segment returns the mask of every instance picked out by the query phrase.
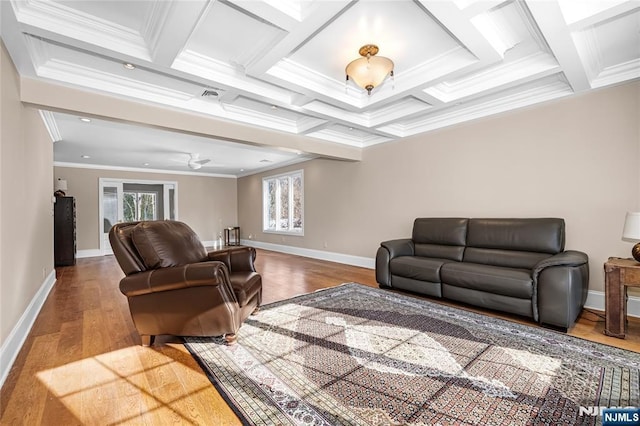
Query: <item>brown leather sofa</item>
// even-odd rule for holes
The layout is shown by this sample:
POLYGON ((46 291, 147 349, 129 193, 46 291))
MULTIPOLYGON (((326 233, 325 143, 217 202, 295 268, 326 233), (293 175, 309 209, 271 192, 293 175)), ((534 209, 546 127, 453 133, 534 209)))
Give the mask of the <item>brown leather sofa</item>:
POLYGON ((229 344, 234 343, 238 329, 248 316, 258 310, 261 302, 262 284, 261 277, 255 270, 254 263, 256 252, 252 247, 235 247, 207 253, 195 232, 186 224, 176 221, 145 221, 115 224, 110 230, 109 237, 114 254, 119 264, 126 276, 120 281, 120 290, 128 299, 132 319, 144 345, 152 345, 156 335, 195 336, 224 336, 229 344))

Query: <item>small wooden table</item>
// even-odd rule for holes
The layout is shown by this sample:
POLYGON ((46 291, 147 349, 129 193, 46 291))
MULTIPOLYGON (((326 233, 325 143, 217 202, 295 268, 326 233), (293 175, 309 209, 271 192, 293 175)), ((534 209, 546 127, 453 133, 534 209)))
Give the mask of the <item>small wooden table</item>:
POLYGON ((229 227, 224 229, 224 242, 225 246, 240 246, 240 227, 229 227), (230 237, 233 236, 233 239, 230 237))
POLYGON ((640 287, 640 263, 632 259, 611 258, 604 264, 605 274, 605 327, 604 334, 615 337, 624 339, 626 335, 627 293, 627 287, 640 287))

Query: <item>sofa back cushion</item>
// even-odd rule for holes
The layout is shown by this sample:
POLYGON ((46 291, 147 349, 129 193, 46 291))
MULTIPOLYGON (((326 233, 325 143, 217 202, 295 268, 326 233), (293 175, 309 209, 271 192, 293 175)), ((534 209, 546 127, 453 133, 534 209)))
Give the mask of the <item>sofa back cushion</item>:
POLYGON ((137 224, 132 231, 132 240, 147 269, 152 269, 179 266, 200 262, 207 259, 207 253, 197 235, 189 226, 182 222, 174 221, 145 221, 137 224))
POLYGON ((467 227, 468 219, 462 218, 417 218, 414 222, 412 238, 415 249, 415 255, 425 257, 447 259, 461 261, 463 257, 467 232, 467 227))
POLYGON ((555 218, 528 218, 526 219, 470 219, 468 224, 467 245, 464 255, 464 261, 469 262, 517 268, 531 269, 541 260, 564 250, 565 234, 565 225, 563 219, 555 218))

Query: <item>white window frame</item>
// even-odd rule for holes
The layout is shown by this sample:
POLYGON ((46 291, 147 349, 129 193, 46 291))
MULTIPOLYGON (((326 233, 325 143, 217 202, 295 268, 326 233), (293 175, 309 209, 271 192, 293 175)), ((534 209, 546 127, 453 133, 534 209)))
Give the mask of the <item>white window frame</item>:
POLYGON ((263 218, 263 225, 262 229, 264 233, 287 235, 294 236, 304 236, 304 228, 305 224, 304 213, 304 170, 297 170, 272 176, 263 177, 262 182, 262 196, 263 218), (301 213, 302 225, 300 229, 293 229, 293 213, 294 209, 293 196, 293 185, 290 186, 289 195, 289 229, 279 229, 280 225, 280 220, 279 216, 280 208, 280 190, 279 185, 276 185, 276 230, 268 229, 269 216, 268 193, 268 182, 285 177, 293 178, 300 176, 301 184, 301 192, 300 196, 301 202, 301 213))

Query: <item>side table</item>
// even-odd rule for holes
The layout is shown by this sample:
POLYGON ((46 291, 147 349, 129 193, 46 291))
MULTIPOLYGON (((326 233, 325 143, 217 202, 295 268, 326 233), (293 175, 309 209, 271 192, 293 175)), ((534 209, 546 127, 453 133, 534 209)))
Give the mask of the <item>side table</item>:
POLYGON ((240 227, 229 227, 224 229, 224 242, 225 246, 239 246, 240 244, 240 227), (231 235, 233 235, 233 239, 232 240, 231 235))
POLYGON ((604 265, 605 275, 605 327, 604 334, 615 337, 624 339, 626 335, 627 293, 627 287, 640 287, 640 264, 633 259, 609 258, 604 265))

